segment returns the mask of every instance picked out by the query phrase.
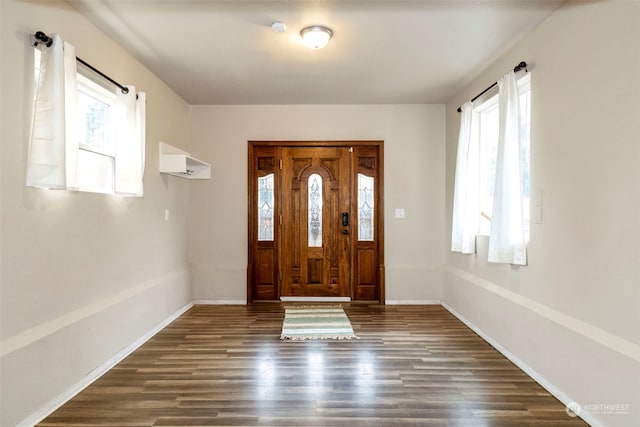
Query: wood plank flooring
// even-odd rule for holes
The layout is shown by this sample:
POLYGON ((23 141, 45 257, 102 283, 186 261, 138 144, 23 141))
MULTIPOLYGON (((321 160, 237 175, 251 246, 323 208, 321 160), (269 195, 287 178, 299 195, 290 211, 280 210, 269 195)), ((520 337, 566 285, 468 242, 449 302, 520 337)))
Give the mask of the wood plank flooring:
POLYGON ((271 303, 246 306, 195 306, 45 420, 39 426, 350 426, 530 426, 585 426, 582 420, 568 416, 563 405, 529 377, 440 306, 409 306, 343 305, 360 340, 338 341, 279 341, 284 312, 282 304, 271 303))

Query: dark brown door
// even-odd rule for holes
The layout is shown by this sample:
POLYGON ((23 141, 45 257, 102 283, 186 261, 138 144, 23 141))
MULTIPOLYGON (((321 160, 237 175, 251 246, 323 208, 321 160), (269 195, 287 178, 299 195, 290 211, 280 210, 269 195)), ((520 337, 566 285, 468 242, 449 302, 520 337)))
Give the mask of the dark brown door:
POLYGON ((355 300, 384 302, 384 263, 382 142, 271 142, 257 141, 249 143, 249 208, 248 301, 275 300, 285 297, 348 297, 355 300))
POLYGON ((282 149, 283 168, 282 173, 282 261, 283 275, 281 289, 281 296, 318 296, 347 297, 351 294, 349 289, 351 268, 350 263, 350 176, 349 151, 348 147, 316 147, 312 148, 286 147, 282 149))

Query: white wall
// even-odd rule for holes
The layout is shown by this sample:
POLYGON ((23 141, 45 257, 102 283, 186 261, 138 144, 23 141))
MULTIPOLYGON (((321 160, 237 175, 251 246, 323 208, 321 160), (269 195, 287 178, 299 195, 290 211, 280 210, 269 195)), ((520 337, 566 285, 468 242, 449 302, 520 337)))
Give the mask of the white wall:
POLYGON ((1 160, 0 250, 1 426, 19 422, 191 300, 189 266, 191 262, 194 299, 246 300, 247 231, 247 140, 385 140, 386 297, 388 302, 441 300, 528 366, 561 395, 578 403, 630 405, 627 415, 586 414, 592 421, 614 426, 640 425, 640 309, 640 250, 636 242, 640 237, 640 102, 639 2, 569 2, 484 72, 446 105, 446 157, 445 152, 445 107, 429 105, 239 106, 188 106, 178 96, 64 3, 1 1, 1 160), (32 61, 27 36, 39 29, 58 33, 76 46, 77 54, 121 81, 134 84, 148 93, 147 164, 144 199, 123 199, 104 195, 36 190, 24 187, 24 166, 26 157, 32 61), (527 268, 486 264, 486 239, 480 239, 477 257, 447 253, 459 113, 454 109, 522 59, 532 64, 532 187, 544 190, 543 222, 533 226, 527 268), (173 143, 214 164, 212 181, 189 182, 157 173, 157 140, 173 143), (395 207, 407 210, 407 220, 392 218, 395 207), (163 221, 164 208, 171 210, 171 221, 163 221))
POLYGON ((596 408, 586 417, 609 426, 640 426, 640 260, 640 163, 640 24, 640 2, 622 1, 618 2, 571 2, 566 4, 463 90, 447 104, 447 180, 446 184, 447 232, 449 237, 459 115, 456 108, 523 59, 531 64, 532 110, 531 142, 532 190, 543 189, 543 222, 532 225, 528 267, 487 264, 486 238, 480 238, 478 255, 470 256, 448 253, 443 301, 509 351, 555 387, 560 394, 581 404, 629 404, 628 414, 608 415, 596 408))
POLYGON ((157 140, 181 144, 188 140, 188 105, 157 78, 63 2, 31 2, 4 0, 0 2, 1 20, 2 93, 1 136, 1 289, 1 376, 0 425, 13 425, 33 413, 191 300, 189 269, 187 261, 187 217, 189 185, 176 178, 160 177, 157 166, 157 140), (147 161, 144 199, 130 199, 98 194, 40 190, 25 187, 24 182, 33 77, 33 60, 28 36, 37 30, 60 34, 75 46, 78 55, 121 82, 134 84, 147 93, 147 161), (163 221, 164 208, 171 210, 171 221, 163 221))
POLYGON ((194 299, 246 301, 247 240, 247 149, 249 140, 384 140, 385 172, 385 235, 386 297, 388 302, 440 300, 444 259, 444 106, 424 105, 391 105, 381 106, 343 105, 300 105, 294 106, 191 106, 192 155, 212 162, 212 181, 194 183, 192 188, 189 242, 189 256, 192 266, 194 299), (393 218, 394 208, 406 208, 407 219, 402 220, 393 218))

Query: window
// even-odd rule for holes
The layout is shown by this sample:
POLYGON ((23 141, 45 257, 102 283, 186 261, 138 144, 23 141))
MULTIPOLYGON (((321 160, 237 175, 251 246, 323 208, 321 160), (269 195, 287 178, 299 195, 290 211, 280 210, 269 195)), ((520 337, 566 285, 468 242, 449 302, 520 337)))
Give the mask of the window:
MULTIPOLYGON (((479 171, 479 234, 489 235, 491 227, 491 215, 493 207, 493 202, 498 140, 499 118, 498 95, 495 95, 473 109, 472 128, 472 143, 478 144, 479 152, 479 160, 480 164, 479 171)), ((530 218, 530 74, 526 75, 518 81, 520 93, 520 117, 519 122, 521 147, 521 165, 522 175, 521 179, 523 198, 523 211, 525 226, 525 235, 527 242, 529 238, 530 218)))
MULTIPOLYGON (((78 188, 80 191, 114 193, 115 144, 114 129, 111 125, 113 117, 113 107, 116 102, 116 93, 105 88, 81 74, 77 72, 77 118, 76 122, 78 126, 76 133, 79 147, 77 172, 78 176, 78 188)), ((39 49, 34 49, 34 92, 37 87, 40 71, 41 53, 39 49)))
POLYGON ((38 82, 40 77, 41 61, 41 51, 35 48, 33 49, 34 53, 34 97, 35 95, 37 90, 38 82))
POLYGON ((78 73, 78 95, 77 104, 78 124, 77 135, 79 144, 78 163, 78 185, 80 190, 85 191, 113 193, 114 189, 115 143, 113 120, 113 107, 116 102, 116 96, 114 92, 106 89, 78 73))
POLYGON ((474 117, 472 124, 472 130, 478 141, 480 167, 479 168, 479 207, 480 211, 479 224, 479 234, 489 235, 493 202, 493 196, 496 167, 496 160, 498 141, 499 112, 498 103, 498 96, 496 95, 473 110, 474 117))
POLYGON ((54 36, 54 44, 41 52, 39 46, 34 49, 35 100, 32 132, 27 163, 26 185, 39 188, 76 190, 142 197, 145 153, 146 94, 135 90, 135 86, 127 85, 128 92, 122 94, 98 72, 77 64, 73 46, 63 42, 58 36, 54 36), (42 68, 43 61, 47 63, 46 68, 42 68))
POLYGON ((525 230, 525 236, 527 242, 530 236, 530 194, 531 192, 530 179, 530 114, 531 98, 530 75, 528 74, 519 81, 520 91, 520 123, 521 157, 522 177, 523 211, 525 230))

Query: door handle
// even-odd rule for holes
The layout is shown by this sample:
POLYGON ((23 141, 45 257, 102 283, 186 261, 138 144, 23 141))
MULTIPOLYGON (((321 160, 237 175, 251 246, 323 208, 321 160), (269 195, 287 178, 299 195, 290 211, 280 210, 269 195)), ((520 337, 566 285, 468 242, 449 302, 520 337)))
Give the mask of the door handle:
POLYGON ((349 225, 349 216, 348 212, 343 212, 342 215, 342 225, 345 227, 349 225))

